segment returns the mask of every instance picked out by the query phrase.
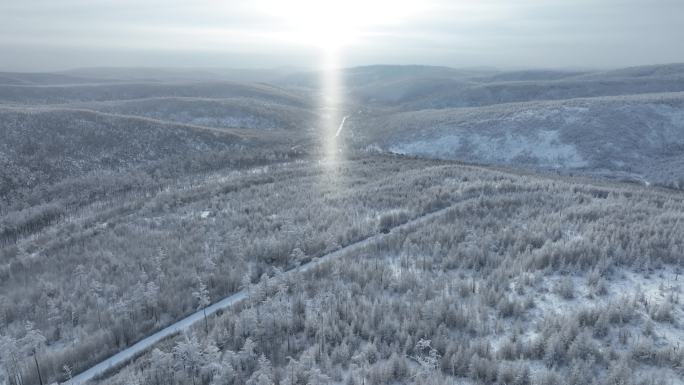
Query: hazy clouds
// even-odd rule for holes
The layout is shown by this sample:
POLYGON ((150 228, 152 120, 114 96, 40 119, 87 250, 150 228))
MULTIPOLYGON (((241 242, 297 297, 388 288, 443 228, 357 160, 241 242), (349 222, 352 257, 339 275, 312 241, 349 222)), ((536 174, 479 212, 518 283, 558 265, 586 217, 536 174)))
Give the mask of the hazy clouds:
MULTIPOLYGON (((538 67, 606 67, 684 61, 684 0, 524 0, 520 1, 500 0, 461 1, 428 0, 417 2, 410 13, 390 23, 367 24, 344 48, 345 65, 380 63, 401 64, 413 63, 458 66, 538 67)), ((270 67, 283 65, 316 66, 319 47, 291 33, 293 26, 270 9, 288 4, 274 0, 237 1, 231 0, 163 1, 157 0, 3 0, 0 5, 0 70, 38 70, 90 66, 137 66, 270 67)), ((343 15, 347 19, 361 18, 365 8, 361 7, 343 15)))

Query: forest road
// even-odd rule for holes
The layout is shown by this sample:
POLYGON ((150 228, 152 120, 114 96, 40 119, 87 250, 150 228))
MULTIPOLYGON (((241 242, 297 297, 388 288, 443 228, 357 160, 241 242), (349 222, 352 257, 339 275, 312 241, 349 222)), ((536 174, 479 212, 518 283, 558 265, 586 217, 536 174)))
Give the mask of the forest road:
MULTIPOLYGON (((164 339, 177 333, 187 330, 194 324, 203 320, 205 314, 200 310, 160 330, 73 377, 67 384, 72 385, 82 385, 89 381, 113 371, 134 359, 164 339)), ((393 228, 387 233, 381 233, 373 235, 312 260, 295 268, 288 270, 283 274, 294 274, 303 273, 329 261, 360 250, 394 233, 407 230, 424 224, 446 213, 455 206, 465 201, 461 200, 445 208, 425 214, 393 228)), ((245 290, 241 290, 207 307, 206 312, 207 316, 213 315, 220 310, 227 309, 246 299, 248 294, 245 290)))
POLYGON ((341 132, 344 127, 344 125, 346 121, 349 117, 349 115, 345 116, 344 116, 336 132, 335 137, 339 137, 339 136, 341 132))

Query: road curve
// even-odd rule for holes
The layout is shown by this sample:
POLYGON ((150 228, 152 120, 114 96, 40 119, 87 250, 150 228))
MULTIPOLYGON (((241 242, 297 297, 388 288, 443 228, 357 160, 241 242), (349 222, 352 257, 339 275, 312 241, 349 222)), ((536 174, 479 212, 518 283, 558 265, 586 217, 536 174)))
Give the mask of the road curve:
MULTIPOLYGON (((174 334, 188 329, 195 323, 203 320, 204 316, 203 311, 198 311, 145 338, 75 376, 66 384, 75 385, 82 385, 95 378, 101 376, 111 369, 115 369, 133 359, 162 340, 174 334)), ((380 233, 351 244, 318 258, 315 258, 299 267, 288 270, 284 274, 292 274, 303 273, 331 260, 359 250, 394 233, 410 229, 428 222, 444 214, 456 205, 464 201, 460 201, 449 207, 426 214, 395 227, 387 234, 380 233)), ((206 312, 207 316, 214 315, 217 311, 229 308, 233 306, 247 298, 247 291, 241 290, 207 307, 206 312)))

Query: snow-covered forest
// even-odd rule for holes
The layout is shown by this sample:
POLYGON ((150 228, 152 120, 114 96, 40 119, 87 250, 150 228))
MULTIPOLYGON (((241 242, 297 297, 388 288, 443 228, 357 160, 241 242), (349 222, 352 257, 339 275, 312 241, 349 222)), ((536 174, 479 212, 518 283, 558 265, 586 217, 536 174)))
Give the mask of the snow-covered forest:
POLYGON ((679 344, 684 337, 681 305, 684 202, 681 195, 610 185, 595 186, 448 164, 428 167, 414 184, 437 179, 449 208, 443 216, 415 229, 395 233, 365 249, 326 264, 303 276, 285 276, 280 269, 268 269, 247 285, 248 300, 235 309, 210 320, 209 333, 201 325, 156 347, 105 384, 149 383, 258 384, 302 384, 485 383, 510 384, 647 384, 680 383, 684 355, 679 344))
POLYGON ((0 74, 0 385, 82 383, 78 375, 189 317, 194 320, 85 379, 93 383, 113 385, 146 384, 531 384, 683 384, 684 372, 684 306, 681 301, 684 240, 682 65, 671 65, 611 71, 501 71, 418 66, 372 66, 344 70, 345 103, 337 107, 345 129, 337 131, 332 155, 325 152, 330 139, 315 127, 331 112, 318 105, 320 73, 274 73, 259 81, 207 80, 207 73, 149 80, 149 73, 84 71, 59 74, 0 74))

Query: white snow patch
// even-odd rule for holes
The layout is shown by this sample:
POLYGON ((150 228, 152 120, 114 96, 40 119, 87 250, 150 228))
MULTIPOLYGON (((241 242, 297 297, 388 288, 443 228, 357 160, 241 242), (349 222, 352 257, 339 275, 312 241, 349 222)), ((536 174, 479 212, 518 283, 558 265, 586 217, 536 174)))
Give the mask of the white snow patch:
MULTIPOLYGON (((540 321, 545 315, 554 314, 558 315, 572 314, 582 307, 606 306, 611 302, 615 303, 624 298, 632 300, 641 296, 648 302, 650 308, 663 304, 670 295, 677 297, 681 294, 684 283, 684 278, 679 276, 672 267, 666 267, 647 274, 624 270, 619 271, 611 278, 605 281, 607 294, 603 296, 597 296, 591 293, 592 289, 587 285, 587 276, 571 276, 575 290, 574 298, 567 300, 554 292, 554 287, 563 277, 556 275, 545 277, 540 286, 546 293, 539 296, 535 302, 536 308, 532 311, 540 321)), ((674 322, 654 322, 654 338, 656 343, 664 345, 684 341, 684 309, 679 305, 672 308, 674 322)), ((650 316, 643 307, 638 313, 643 323, 650 320, 650 316)), ((638 335, 642 333, 641 326, 635 324, 630 326, 633 335, 638 335)))
POLYGON ((515 135, 509 132, 504 135, 496 136, 464 133, 448 135, 419 140, 392 146, 388 149, 394 153, 430 156, 435 157, 478 161, 490 163, 510 163, 517 164, 524 163, 533 164, 543 167, 582 167, 587 164, 574 145, 562 143, 559 138, 559 132, 543 130, 535 134, 525 135, 515 135))

